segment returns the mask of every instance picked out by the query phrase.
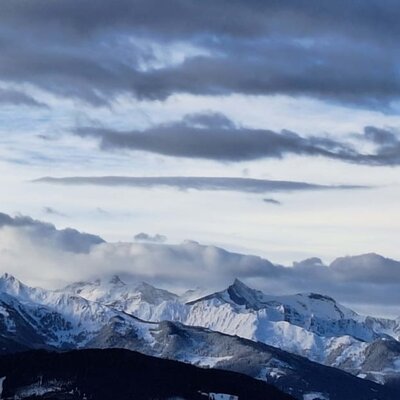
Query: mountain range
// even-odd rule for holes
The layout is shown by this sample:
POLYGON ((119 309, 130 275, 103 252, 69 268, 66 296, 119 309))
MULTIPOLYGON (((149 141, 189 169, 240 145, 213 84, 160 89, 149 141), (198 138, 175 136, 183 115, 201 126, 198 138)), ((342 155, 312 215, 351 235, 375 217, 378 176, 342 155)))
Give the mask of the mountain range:
POLYGON ((248 287, 238 279, 226 290, 188 301, 187 293, 180 297, 174 294, 147 284, 132 285, 126 284, 116 277, 108 281, 81 282, 68 286, 61 291, 81 296, 88 300, 104 304, 147 321, 177 321, 190 326, 198 326, 264 343, 308 358, 319 363, 339 368, 358 376, 382 383, 399 373, 400 354, 397 349, 400 332, 400 319, 379 318, 360 315, 338 303, 330 297, 314 293, 307 293, 288 296, 270 296, 248 287))
POLYGON ((29 287, 9 274, 4 274, 0 279, 0 354, 7 358, 12 353, 35 349, 51 351, 66 351, 95 348, 120 348, 208 368, 228 370, 245 374, 273 385, 297 399, 327 399, 331 400, 358 399, 396 399, 400 368, 399 321, 362 316, 341 305, 329 297, 313 293, 298 294, 290 296, 271 296, 251 288, 237 280, 225 290, 204 296, 201 290, 187 292, 180 296, 145 283, 127 284, 116 275, 110 279, 73 283, 62 289, 50 290, 29 287))

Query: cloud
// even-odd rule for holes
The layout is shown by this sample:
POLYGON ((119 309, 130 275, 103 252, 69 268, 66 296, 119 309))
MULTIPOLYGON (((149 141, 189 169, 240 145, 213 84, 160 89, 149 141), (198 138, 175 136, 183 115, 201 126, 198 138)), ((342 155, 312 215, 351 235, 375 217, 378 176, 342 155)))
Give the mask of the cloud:
POLYGON ((378 145, 383 147, 397 145, 399 144, 399 136, 398 132, 394 132, 387 129, 378 128, 373 126, 367 126, 364 131, 364 135, 360 137, 361 139, 368 140, 378 145))
POLYGON ((360 139, 366 142, 369 142, 375 145, 375 150, 372 154, 361 155, 358 157, 362 163, 372 165, 381 165, 396 166, 400 165, 400 133, 394 129, 384 129, 371 126, 365 127, 363 135, 359 135, 360 139))
POLYGON ((46 214, 50 215, 54 215, 63 217, 67 217, 65 216, 67 215, 51 207, 45 206, 47 207, 43 207, 43 212, 46 214))
POLYGON ((238 177, 184 177, 180 176, 172 177, 137 177, 115 176, 106 176, 102 177, 63 177, 59 178, 51 177, 47 177, 39 178, 33 182, 38 183, 72 185, 124 186, 140 188, 152 188, 163 187, 181 190, 218 191, 232 191, 248 193, 291 192, 296 191, 337 190, 343 190, 364 189, 369 187, 354 185, 322 185, 304 182, 271 180, 246 178, 238 177))
POLYGON ((98 127, 80 127, 73 130, 74 134, 83 137, 93 137, 100 141, 100 147, 104 150, 110 150, 119 149, 137 151, 145 151, 168 156, 205 159, 220 161, 236 162, 266 158, 282 158, 288 155, 317 156, 357 164, 375 166, 391 166, 400 165, 400 136, 397 131, 370 126, 366 126, 362 134, 349 135, 341 140, 332 139, 326 136, 301 136, 295 132, 284 130, 278 133, 270 130, 249 128, 236 125, 223 114, 208 112, 186 115, 182 120, 173 122, 156 125, 145 130, 120 131, 98 127), (376 148, 366 153, 357 150, 351 142, 353 138, 366 142, 374 144, 376 148))
POLYGON ((161 0, 116 0, 111 4, 105 0, 82 0, 76 5, 66 0, 54 2, 35 1, 28 4, 21 0, 3 0, 0 18, 0 49, 2 53, 0 80, 13 83, 29 83, 58 95, 81 99, 95 105, 110 104, 119 94, 128 94, 141 99, 164 99, 176 93, 223 95, 238 93, 254 95, 286 94, 292 96, 308 96, 381 109, 388 108, 391 101, 399 98, 400 86, 398 75, 399 56, 396 50, 400 34, 397 24, 400 14, 394 1, 369 0, 364 3, 340 0, 322 5, 316 1, 289 1, 283 2, 254 0, 229 2, 217 1, 174 0, 167 5, 161 0))
POLYGON ((134 236, 134 240, 140 242, 146 242, 159 243, 163 243, 167 241, 167 237, 163 235, 158 234, 152 235, 142 232, 140 233, 139 233, 134 236))
POLYGON ((53 225, 33 220, 28 217, 12 217, 0 213, 0 272, 9 272, 25 280, 30 280, 49 286, 49 282, 57 281, 62 283, 85 279, 92 279, 117 273, 129 280, 144 281, 173 290, 181 290, 201 286, 211 291, 223 289, 236 278, 242 279, 248 284, 272 294, 291 294, 301 292, 311 292, 325 294, 345 303, 368 312, 369 309, 387 314, 397 309, 400 299, 400 262, 371 253, 358 256, 338 258, 329 265, 325 265, 318 257, 294 263, 291 267, 279 265, 261 257, 236 253, 218 247, 202 245, 193 241, 187 241, 181 244, 141 243, 108 243, 101 240, 98 236, 83 234, 75 230, 58 230, 53 225), (72 234, 75 240, 69 240, 72 234))
POLYGON ((272 294, 291 294, 299 292, 314 292, 328 295, 357 308, 380 310, 384 314, 388 314, 392 308, 396 310, 400 300, 400 262, 371 253, 358 256, 338 258, 329 265, 325 265, 318 257, 295 263, 290 267, 275 264, 268 260, 257 256, 235 253, 215 246, 203 245, 193 241, 187 241, 181 244, 137 243, 109 243, 102 241, 98 236, 83 234, 71 229, 67 236, 73 234, 76 239, 72 248, 64 230, 58 230, 51 225, 25 217, 13 218, 5 214, 0 214, 0 272, 9 272, 23 279, 31 280, 46 285, 53 281, 68 282, 105 276, 117 273, 129 280, 139 281, 144 280, 156 285, 174 290, 185 289, 201 286, 211 291, 224 288, 236 278, 240 278, 250 285, 272 294), (86 242, 83 252, 80 244, 76 249, 77 243, 86 242))
POLYGON ((89 0, 83 0, 78 4, 72 4, 66 0, 61 0, 55 3, 39 2, 26 4, 19 0, 4 0, 1 23, 23 22, 33 29, 43 29, 43 25, 48 25, 45 29, 62 30, 64 35, 79 36, 94 34, 99 31, 123 27, 142 32, 171 37, 193 36, 208 33, 237 38, 252 38, 273 33, 272 27, 283 36, 303 33, 336 33, 338 37, 343 34, 358 38, 392 38, 400 33, 400 30, 396 23, 399 12, 395 7, 396 1, 389 0, 384 3, 374 0, 368 0, 362 4, 340 0, 320 7, 319 1, 308 1, 266 2, 258 0, 250 0, 245 3, 236 0, 229 6, 222 1, 205 0, 201 3, 191 0, 183 3, 178 0, 174 0, 168 5, 159 0, 136 1, 118 0, 111 4, 105 0, 100 0, 94 4, 89 0), (338 18, 344 14, 350 14, 352 18, 338 18), (191 23, 177 23, 183 19, 191 23))
POLYGON ((7 104, 19 106, 20 105, 30 106, 31 107, 47 108, 49 107, 45 104, 36 100, 32 97, 22 92, 14 90, 6 89, 0 89, 0 104, 7 104))
POLYGON ((20 216, 12 217, 6 214, 0 213, 0 229, 12 231, 18 230, 18 234, 23 234, 27 240, 31 241, 40 245, 48 246, 50 248, 56 248, 64 251, 76 253, 89 253, 91 246, 104 242, 104 240, 98 236, 80 232, 74 229, 68 228, 60 230, 56 229, 54 225, 36 220, 26 216, 20 216))
POLYGON ((270 198, 265 198, 264 197, 263 202, 270 204, 277 205, 281 205, 282 203, 280 201, 270 198))
POLYGON ((45 285, 51 280, 66 281, 86 279, 111 273, 120 273, 133 279, 163 283, 168 286, 183 287, 191 287, 196 280, 212 287, 233 277, 256 276, 261 272, 265 262, 256 257, 243 256, 210 246, 202 246, 192 241, 187 241, 179 245, 170 245, 155 243, 121 243, 107 243, 97 236, 84 234, 72 229, 66 230, 57 230, 53 225, 34 220, 28 217, 11 217, 5 214, 0 214, 0 269, 16 275, 24 279, 35 279, 45 285))
POLYGON ((103 216, 111 216, 110 212, 100 207, 97 207, 95 211, 99 214, 103 216))
POLYGON ((105 150, 116 149, 141 150, 170 156, 181 157, 202 158, 223 161, 241 161, 265 158, 281 158, 287 154, 322 156, 341 159, 352 159, 356 154, 350 147, 328 138, 318 137, 304 138, 293 132, 283 131, 279 133, 268 130, 238 127, 224 115, 215 113, 200 113, 185 116, 182 120, 167 124, 160 124, 142 131, 117 131, 109 129, 94 127, 82 127, 74 129, 75 134, 82 137, 94 137, 100 140, 101 148, 105 150))

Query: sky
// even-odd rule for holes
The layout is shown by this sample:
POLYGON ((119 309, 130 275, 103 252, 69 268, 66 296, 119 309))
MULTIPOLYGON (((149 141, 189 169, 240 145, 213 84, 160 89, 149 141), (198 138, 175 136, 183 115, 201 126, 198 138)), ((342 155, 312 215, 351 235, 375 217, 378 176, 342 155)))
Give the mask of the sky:
POLYGON ((1 269, 43 286, 117 271, 172 286, 177 274, 187 277, 175 287, 200 283, 206 286, 221 286, 238 276, 267 291, 277 287, 283 292, 307 290, 325 291, 364 310, 389 314, 399 303, 395 293, 385 306, 384 293, 399 291, 384 285, 400 279, 400 272, 384 269, 380 258, 368 257, 351 264, 354 271, 313 280, 320 272, 314 261, 288 278, 286 270, 275 274, 274 286, 264 282, 269 273, 259 274, 257 257, 285 267, 316 256, 319 264, 329 266, 338 257, 375 253, 399 261, 400 139, 399 8, 394 0, 336 1, 179 0, 47 1, 2 0, 0 16, 0 208, 4 221, 0 231, 1 269), (354 286, 362 280, 357 269, 362 263, 367 278, 355 295, 340 283, 348 279, 354 286), (32 233, 41 224, 47 227, 48 239, 38 242, 32 233), (81 249, 79 232, 88 232, 98 239, 81 249), (70 228, 79 235, 65 247, 63 229, 70 228), (140 268, 132 267, 132 254, 147 254, 140 268), (251 257, 233 267, 226 266, 231 257, 251 257), (186 264, 192 255, 199 269, 194 271, 186 264), (377 295, 369 302, 367 294, 374 283, 377 295), (87 267, 76 270, 70 264, 82 262, 87 267), (171 267, 182 262, 182 270, 171 267), (143 267, 153 272, 143 275, 143 267), (313 283, 295 285, 301 280, 313 283))

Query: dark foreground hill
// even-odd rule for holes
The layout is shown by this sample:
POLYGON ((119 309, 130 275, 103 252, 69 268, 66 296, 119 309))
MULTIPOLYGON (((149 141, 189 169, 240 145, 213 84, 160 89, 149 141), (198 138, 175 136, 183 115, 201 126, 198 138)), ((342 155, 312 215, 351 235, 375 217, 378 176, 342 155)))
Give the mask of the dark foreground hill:
POLYGON ((294 399, 270 385, 242 374, 220 370, 199 368, 191 365, 170 360, 161 359, 122 349, 110 349, 77 350, 63 353, 50 352, 42 350, 0 356, 0 377, 3 382, 1 399, 64 399, 111 400, 170 399, 194 399, 204 400, 212 397, 213 392, 216 399, 265 400, 289 400, 294 399))

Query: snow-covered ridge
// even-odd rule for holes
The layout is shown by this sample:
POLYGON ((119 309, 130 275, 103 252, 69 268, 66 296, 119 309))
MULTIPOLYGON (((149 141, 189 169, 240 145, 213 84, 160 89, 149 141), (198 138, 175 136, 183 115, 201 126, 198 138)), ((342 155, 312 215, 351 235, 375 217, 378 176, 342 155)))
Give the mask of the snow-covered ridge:
MULTIPOLYGON (((191 321, 195 323, 197 318, 206 318, 211 308, 220 310, 219 314, 226 309, 231 315, 236 314, 248 319, 255 318, 276 322, 286 322, 321 336, 334 337, 348 335, 364 341, 370 341, 382 336, 388 335, 398 339, 399 335, 398 326, 399 321, 362 316, 340 304, 330 297, 314 293, 306 293, 284 296, 275 296, 267 295, 260 291, 250 288, 238 279, 225 290, 200 298, 201 291, 188 291, 182 297, 162 289, 156 288, 146 283, 134 284, 126 284, 116 275, 107 281, 97 280, 93 282, 72 284, 60 291, 81 296, 89 300, 109 305, 146 320, 158 321, 176 319, 184 323, 191 321)), ((216 320, 210 317, 210 324, 215 324, 216 320)))
POLYGON ((58 291, 60 293, 67 293, 70 295, 77 295, 91 301, 100 303, 126 313, 134 315, 143 320, 157 322, 164 320, 180 320, 179 316, 184 314, 186 308, 183 301, 177 295, 162 289, 156 288, 146 282, 142 282, 138 284, 128 284, 122 281, 120 277, 115 275, 107 280, 102 280, 98 279, 92 282, 79 282, 68 286, 58 291))
MULTIPOLYGON (((111 332, 119 337, 118 343, 125 343, 128 337, 140 337, 149 348, 154 344, 154 323, 162 321, 175 321, 189 326, 202 327, 274 346, 318 362, 344 369, 357 375, 376 378, 372 373, 376 370, 376 354, 386 354, 383 367, 391 373, 398 373, 400 362, 399 321, 361 316, 327 296, 313 293, 296 294, 289 296, 271 296, 251 288, 237 280, 225 290, 201 298, 201 290, 189 291, 182 296, 152 286, 146 283, 128 284, 115 275, 110 279, 75 283, 56 291, 31 288, 6 273, 0 279, 0 333, 5 330, 11 338, 16 331, 24 333, 22 343, 28 343, 34 335, 38 346, 45 345, 60 347, 84 347, 91 343, 103 343, 111 332), (394 340, 398 345, 398 349, 390 345, 394 340)), ((205 353, 201 358, 190 358, 200 364, 210 361, 214 355, 205 353)), ((173 356, 185 359, 186 354, 173 356)))
POLYGON ((368 347, 376 341, 388 338, 399 340, 400 330, 398 321, 363 316, 340 304, 330 297, 314 293, 305 293, 286 296, 272 296, 251 288, 238 279, 225 290, 195 299, 185 296, 178 296, 147 285, 114 285, 109 282, 98 281, 81 286, 73 292, 95 301, 107 301, 110 305, 143 319, 156 322, 166 320, 177 321, 190 326, 199 326, 231 335, 235 335, 248 339, 265 343, 306 357, 314 361, 338 367, 342 367, 354 373, 360 373, 368 347), (153 294, 146 297, 143 292, 153 294))
POLYGON ((98 279, 93 282, 80 282, 69 285, 63 289, 58 291, 78 295, 92 301, 98 301, 107 304, 118 304, 127 308, 132 303, 136 303, 143 301, 156 306, 164 301, 174 301, 178 299, 178 296, 165 290, 156 288, 144 282, 137 285, 124 283, 118 275, 114 275, 108 280, 102 280, 98 279))
POLYGON ((120 318, 136 325, 137 320, 113 308, 98 302, 91 301, 81 296, 63 291, 54 291, 37 288, 32 288, 22 283, 9 274, 4 274, 0 279, 0 328, 4 325, 6 331, 3 336, 18 330, 29 337, 33 335, 39 347, 44 344, 51 346, 66 348, 84 347, 105 325, 115 318, 120 318))

